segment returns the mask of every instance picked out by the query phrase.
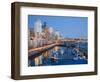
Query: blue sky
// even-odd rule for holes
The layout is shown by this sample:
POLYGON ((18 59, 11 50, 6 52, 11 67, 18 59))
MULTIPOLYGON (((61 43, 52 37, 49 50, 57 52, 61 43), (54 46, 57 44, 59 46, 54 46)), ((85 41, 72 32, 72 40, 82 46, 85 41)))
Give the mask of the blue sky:
POLYGON ((87 31, 88 27, 88 18, 86 17, 77 17, 63 16, 47 16, 43 15, 45 16, 41 15, 28 15, 28 24, 29 28, 34 28, 34 22, 38 19, 39 19, 43 22, 46 22, 48 26, 53 27, 55 31, 59 31, 64 37, 69 37, 74 38, 77 37, 75 38, 82 37, 87 37, 88 33, 88 29, 87 31))

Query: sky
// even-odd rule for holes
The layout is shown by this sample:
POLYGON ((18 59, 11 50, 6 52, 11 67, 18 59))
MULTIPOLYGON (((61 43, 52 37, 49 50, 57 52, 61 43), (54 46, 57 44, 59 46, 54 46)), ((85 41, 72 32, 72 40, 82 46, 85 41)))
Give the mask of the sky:
POLYGON ((49 16, 43 15, 45 16, 41 15, 28 15, 28 27, 30 28, 34 28, 34 24, 36 20, 40 19, 42 22, 42 23, 46 22, 48 27, 52 27, 55 31, 59 31, 62 35, 64 38, 78 38, 83 37, 87 38, 88 32, 88 18, 86 17, 77 17, 63 16, 49 16))

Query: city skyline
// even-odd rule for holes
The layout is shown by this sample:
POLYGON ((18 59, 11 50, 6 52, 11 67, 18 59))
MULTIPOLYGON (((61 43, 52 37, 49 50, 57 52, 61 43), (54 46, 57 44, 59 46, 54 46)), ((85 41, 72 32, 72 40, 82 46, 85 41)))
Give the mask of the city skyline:
POLYGON ((71 17, 53 16, 39 16, 29 15, 28 22, 29 26, 28 31, 28 54, 29 52, 28 61, 28 66, 39 66, 56 65, 60 65, 77 64, 86 64, 89 62, 87 61, 88 57, 87 50, 88 46, 87 37, 85 38, 82 36, 87 36, 87 18, 83 17, 71 17), (83 37, 80 37, 81 36, 83 37))
POLYGON ((67 37, 74 38, 78 38, 83 37, 87 38, 87 33, 88 35, 87 30, 87 24, 88 18, 86 17, 74 17, 60 16, 48 16, 34 15, 29 15, 28 18, 28 27, 30 28, 34 28, 34 24, 38 19, 41 20, 42 24, 45 22, 46 22, 48 27, 52 27, 55 31, 61 31, 59 32, 63 35, 62 36, 66 38, 67 37))

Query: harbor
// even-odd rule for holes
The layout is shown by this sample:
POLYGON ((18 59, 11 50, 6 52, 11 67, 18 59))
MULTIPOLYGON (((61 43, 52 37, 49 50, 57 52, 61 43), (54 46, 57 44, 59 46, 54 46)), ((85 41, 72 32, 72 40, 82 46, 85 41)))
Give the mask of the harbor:
MULTIPOLYGON (((81 34, 80 29, 77 33, 77 29, 76 31, 74 34, 71 32, 70 33, 70 35, 66 35, 69 34, 69 31, 68 31, 64 29, 60 29, 63 28, 63 25, 60 25, 58 29, 55 25, 55 27, 53 27, 47 24, 47 22, 43 21, 39 20, 41 19, 34 20, 34 24, 32 18, 36 18, 34 16, 30 16, 30 22, 33 22, 31 23, 35 25, 32 25, 32 29, 30 26, 28 29, 28 65, 29 67, 36 66, 44 66, 61 65, 72 65, 83 64, 87 64, 88 62, 88 41, 87 37, 83 37, 83 35, 79 35, 80 32, 81 34), (79 37, 75 36, 75 35, 76 32, 76 36, 77 34, 78 36, 79 37)), ((70 19, 75 19, 75 20, 78 18, 72 18, 70 19)), ((50 20, 46 20, 50 23, 52 23, 48 21, 50 20)), ((74 32, 75 28, 74 30, 70 30, 74 32)), ((40 16, 40 18, 42 17, 44 16, 40 16)), ((62 23, 64 22, 62 19, 62 23)), ((61 18, 65 19, 62 17, 61 17, 61 18)), ((53 23, 52 25, 55 23, 51 22, 53 23)), ((57 17, 52 17, 55 18, 57 17)), ((72 26, 74 25, 69 25, 72 26)), ((48 16, 47 18, 49 18, 48 16)), ((67 22, 67 19, 66 20, 67 22)), ((67 26, 67 23, 66 24, 67 26)))
POLYGON ((87 57, 88 59, 87 54, 88 56, 86 49, 87 51, 87 42, 72 41, 68 41, 66 42, 62 42, 49 44, 38 48, 32 49, 29 50, 30 55, 29 56, 29 66, 44 66, 48 65, 46 66, 51 65, 63 65, 78 64, 87 64, 87 57))

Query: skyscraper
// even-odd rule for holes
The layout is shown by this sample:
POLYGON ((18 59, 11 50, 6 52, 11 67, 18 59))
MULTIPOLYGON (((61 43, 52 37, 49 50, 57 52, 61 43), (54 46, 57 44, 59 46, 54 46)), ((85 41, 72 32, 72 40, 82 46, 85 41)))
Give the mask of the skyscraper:
POLYGON ((36 36, 38 32, 39 35, 42 31, 42 24, 41 20, 37 19, 39 20, 36 20, 35 24, 34 22, 34 32, 36 36))
POLYGON ((56 39, 61 39, 61 35, 59 31, 56 31, 55 33, 56 39))
POLYGON ((44 29, 47 27, 47 23, 45 21, 42 26, 43 30, 44 29))

